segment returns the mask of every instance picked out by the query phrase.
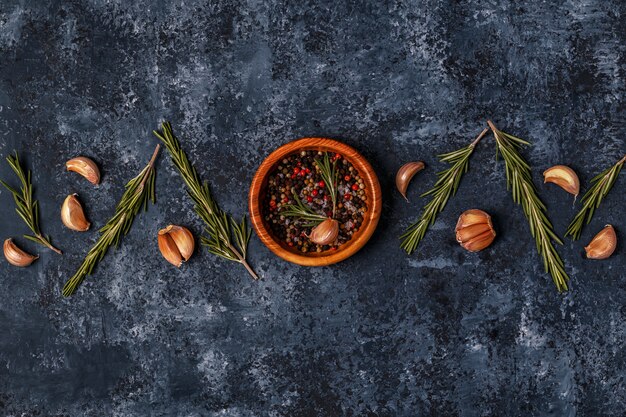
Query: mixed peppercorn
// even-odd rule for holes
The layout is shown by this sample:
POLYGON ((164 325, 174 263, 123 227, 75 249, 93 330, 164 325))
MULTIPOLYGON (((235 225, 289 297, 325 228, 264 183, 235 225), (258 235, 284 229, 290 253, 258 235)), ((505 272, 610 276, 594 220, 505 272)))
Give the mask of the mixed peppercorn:
POLYGON ((367 206, 367 200, 364 181, 352 164, 339 153, 331 154, 330 159, 335 166, 337 187, 336 206, 334 217, 332 200, 328 187, 321 174, 318 161, 324 156, 323 152, 308 150, 292 154, 284 158, 269 175, 267 191, 263 202, 264 218, 275 237, 279 239, 289 246, 303 253, 335 250, 342 244, 346 243, 360 229, 367 206), (295 217, 284 215, 284 211, 296 202, 292 192, 296 192, 300 202, 313 212, 324 217, 333 218, 339 222, 339 233, 336 241, 329 245, 317 245, 308 238, 314 225, 309 221, 295 217))

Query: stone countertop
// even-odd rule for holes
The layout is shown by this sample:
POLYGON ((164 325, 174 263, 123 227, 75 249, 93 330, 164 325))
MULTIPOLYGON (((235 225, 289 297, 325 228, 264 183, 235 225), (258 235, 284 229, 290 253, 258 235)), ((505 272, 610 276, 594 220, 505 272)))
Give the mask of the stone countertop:
MULTIPOLYGON (((10 194, 0 189, 0 238, 15 237, 21 246, 42 256, 32 267, 20 270, 0 261, 0 414, 10 416, 427 416, 620 416, 626 404, 626 284, 624 245, 608 261, 583 260, 582 248, 605 223, 612 223, 624 241, 624 173, 577 243, 567 239, 559 249, 571 278, 571 292, 559 296, 542 265, 521 208, 514 205, 505 184, 503 162, 495 162, 493 138, 481 141, 456 197, 449 202, 414 256, 400 250, 398 236, 417 217, 426 201, 417 197, 429 188, 443 166, 435 156, 468 144, 491 117, 502 129, 533 142, 523 153, 533 166, 533 179, 560 236, 580 205, 556 186, 542 184, 542 171, 553 164, 567 164, 577 171, 585 191, 592 177, 624 156, 626 129, 626 5, 623 1, 545 2, 482 1, 296 2, 246 1, 139 1, 29 2, 5 0, 0 8, 0 157, 18 149, 31 169, 42 213, 42 227, 65 252, 62 258, 19 237, 27 231, 14 212, 10 194), (157 205, 140 215, 118 249, 110 252, 72 298, 61 298, 59 289, 78 266, 123 192, 123 185, 146 164, 157 141, 151 133, 164 118, 170 121, 202 178, 209 181, 221 207, 238 217, 246 213, 247 190, 256 168, 271 149, 302 136, 324 136, 339 139, 360 150, 375 167, 384 190, 384 211, 376 234, 361 252, 341 264, 322 268, 301 268, 278 259, 253 236, 249 259, 263 279, 254 283, 241 266, 215 257, 203 249, 178 271, 159 256, 155 232, 169 223, 187 225, 198 237, 203 228, 166 153, 158 160, 157 205), (473 255, 455 243, 453 229, 460 212, 476 207, 493 214, 498 237, 489 249, 473 255), (66 195, 75 191, 84 202, 94 230, 83 234, 69 232, 59 221, 59 208, 66 195), (102 169, 103 183, 95 188, 76 174, 64 172, 64 161, 79 154, 94 158, 102 169), (408 205, 393 188, 394 172, 407 160, 424 160, 428 167, 410 184, 408 205)), ((0 178, 16 184, 7 164, 0 163, 0 178)))

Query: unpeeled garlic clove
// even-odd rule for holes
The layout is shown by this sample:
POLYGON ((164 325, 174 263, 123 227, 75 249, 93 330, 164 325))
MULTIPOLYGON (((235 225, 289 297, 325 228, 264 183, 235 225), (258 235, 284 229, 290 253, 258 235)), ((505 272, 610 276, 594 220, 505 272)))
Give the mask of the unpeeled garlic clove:
POLYGON ((39 256, 29 254, 21 249, 15 244, 11 238, 5 240, 3 245, 4 255, 8 262, 12 265, 20 267, 25 267, 31 265, 39 256))
POLYGON ((398 170, 395 181, 397 189, 405 199, 407 202, 406 192, 409 184, 412 178, 420 171, 424 169, 425 165, 422 161, 417 161, 415 162, 410 162, 405 164, 398 170))
POLYGON ((339 231, 339 225, 338 221, 330 218, 327 218, 319 224, 313 228, 309 236, 308 236, 311 241, 319 245, 329 245, 336 241, 339 231))
POLYGON ((72 171, 78 173, 84 177, 94 185, 98 185, 100 181, 100 173, 99 169, 93 160, 89 158, 81 156, 71 159, 66 162, 66 167, 68 171, 72 171))
POLYGON ((82 206, 77 198, 77 194, 70 194, 65 199, 61 209, 61 219, 64 225, 70 229, 76 231, 87 231, 90 227, 90 222, 87 220, 82 206))
POLYGON ((189 230, 182 226, 170 225, 165 228, 158 231, 158 245, 162 255, 167 261, 176 266, 180 267, 183 261, 187 261, 193 254, 195 247, 195 241, 193 236, 189 230))
POLYGON ((585 248, 587 258, 600 260, 601 259, 605 259, 611 256, 617 245, 617 237, 614 229, 612 225, 606 225, 591 241, 585 248))
POLYGON ((569 193, 575 196, 578 196, 580 188, 580 183, 577 174, 570 168, 564 165, 556 165, 544 171, 544 183, 553 183, 559 186, 569 193))
POLYGON ((492 243, 495 238, 496 234, 491 221, 491 217, 484 211, 476 209, 464 211, 459 218, 455 229, 456 235, 456 239, 462 247, 471 252, 476 252, 486 248, 492 243))

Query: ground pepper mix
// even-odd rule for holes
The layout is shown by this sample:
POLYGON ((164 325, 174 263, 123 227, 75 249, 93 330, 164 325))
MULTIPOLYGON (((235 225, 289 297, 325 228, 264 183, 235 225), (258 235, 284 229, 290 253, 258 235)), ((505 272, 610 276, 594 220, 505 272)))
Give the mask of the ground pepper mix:
POLYGON ((308 238, 313 227, 308 221, 281 214, 288 206, 296 203, 292 191, 296 192, 300 201, 314 212, 322 216, 333 217, 332 200, 316 161, 325 157, 323 152, 309 150, 287 155, 269 175, 267 192, 263 202, 264 218, 275 237, 301 252, 321 252, 329 250, 335 250, 350 239, 362 225, 364 214, 367 210, 367 200, 364 181, 352 164, 339 153, 329 154, 337 169, 337 205, 334 218, 339 222, 339 232, 336 242, 330 245, 317 245, 308 238))

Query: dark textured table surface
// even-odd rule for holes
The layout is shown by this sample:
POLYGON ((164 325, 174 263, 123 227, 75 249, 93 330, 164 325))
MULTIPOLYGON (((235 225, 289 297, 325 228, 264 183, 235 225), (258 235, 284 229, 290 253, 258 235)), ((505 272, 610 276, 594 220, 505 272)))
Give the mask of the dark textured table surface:
MULTIPOLYGON (((0 238, 10 237, 42 258, 26 270, 0 262, 0 414, 11 416, 429 416, 623 416, 626 404, 625 245, 608 261, 583 260, 582 248, 605 223, 612 223, 624 240, 624 173, 577 243, 567 239, 559 249, 571 278, 571 292, 559 296, 541 263, 522 212, 506 190, 503 163, 495 161, 493 138, 483 140, 459 189, 414 255, 408 257, 399 247, 398 235, 417 217, 426 200, 419 198, 443 166, 435 156, 470 143, 490 117, 502 128, 534 143, 524 152, 558 233, 562 235, 577 208, 568 194, 553 185, 542 185, 541 171, 554 164, 568 164, 579 173, 584 191, 593 176, 625 155, 626 126, 626 4, 622 1, 523 2, 503 1, 278 2, 266 1, 107 1, 31 2, 4 0, 0 6, 0 153, 3 158, 18 149, 32 169, 42 213, 42 227, 66 253, 61 257, 20 238, 26 230, 13 211, 11 195, 0 189, 0 238), (271 149, 302 136, 328 136, 357 147, 372 162, 384 189, 384 210, 377 232, 361 253, 338 265, 321 268, 298 267, 276 258, 253 236, 249 259, 263 279, 254 283, 242 267, 201 250, 178 271, 157 253, 156 230, 170 223, 187 225, 197 236, 202 230, 179 176, 164 153, 158 161, 157 204, 139 216, 121 246, 106 257, 73 298, 62 299, 59 289, 78 266, 121 195, 124 184, 144 166, 157 142, 150 132, 164 119, 170 120, 203 179, 209 180, 222 207, 239 217, 247 212, 247 190, 256 168, 271 149), (489 249, 477 254, 467 253, 455 242, 453 230, 460 211, 480 207, 493 215, 499 237, 489 249), (94 228, 84 235, 66 230, 59 221, 59 208, 66 194, 79 192, 94 228), (92 156, 103 169, 103 183, 95 188, 75 174, 64 172, 64 160, 76 155, 92 156), (411 183, 409 205, 393 189, 394 171, 406 160, 424 160, 428 167, 411 183)), ((2 160, 0 177, 15 185, 15 178, 2 160)))

